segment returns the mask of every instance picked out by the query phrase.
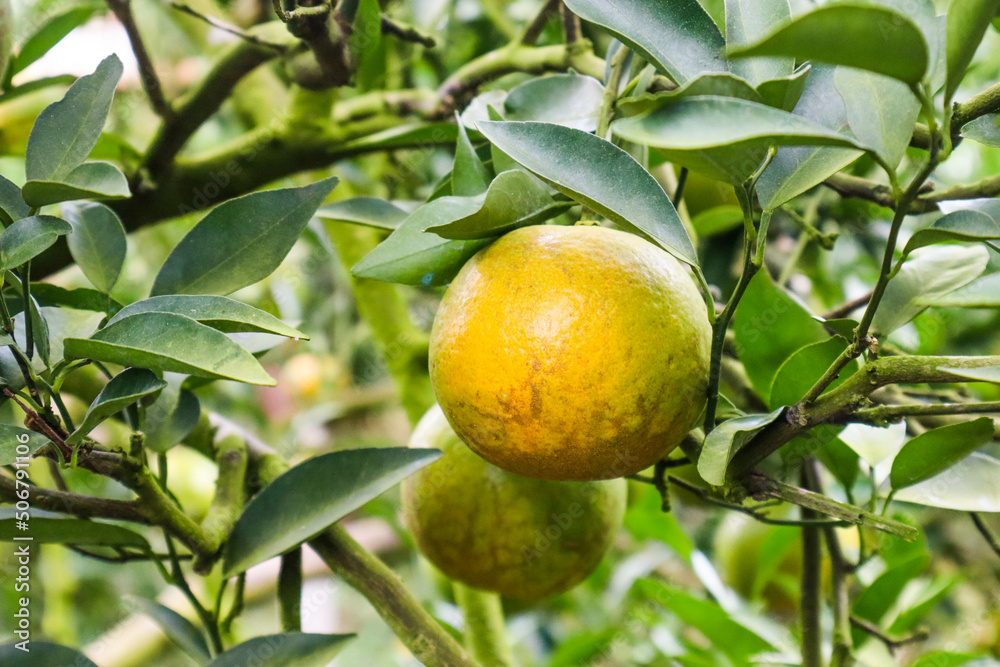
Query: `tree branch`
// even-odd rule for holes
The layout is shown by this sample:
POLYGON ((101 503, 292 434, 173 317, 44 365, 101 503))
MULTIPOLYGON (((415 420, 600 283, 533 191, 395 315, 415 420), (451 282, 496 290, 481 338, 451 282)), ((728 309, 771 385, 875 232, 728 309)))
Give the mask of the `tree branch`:
POLYGON ((172 120, 175 112, 163 94, 162 87, 154 66, 143 42, 132 12, 130 0, 107 0, 107 4, 124 28, 137 62, 143 87, 146 92, 154 112, 166 121, 172 120))
MULTIPOLYGON (((115 500, 88 496, 75 493, 46 489, 33 485, 30 491, 32 505, 37 508, 52 512, 72 514, 80 518, 99 518, 128 521, 148 525, 153 523, 140 503, 134 500, 130 501, 115 500)), ((0 475, 0 499, 13 504, 18 499, 15 492, 16 486, 14 480, 5 475, 0 475)))
POLYGON ((859 410, 848 416, 850 422, 863 423, 878 426, 885 426, 909 416, 917 417, 925 416, 993 413, 1000 413, 1000 400, 991 402, 980 402, 937 404, 887 405, 859 410))

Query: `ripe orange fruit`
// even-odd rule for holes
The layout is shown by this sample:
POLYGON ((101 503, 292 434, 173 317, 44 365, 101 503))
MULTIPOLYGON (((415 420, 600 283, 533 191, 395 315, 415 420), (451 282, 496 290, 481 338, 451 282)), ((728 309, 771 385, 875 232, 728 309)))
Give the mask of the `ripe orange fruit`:
POLYGON ((594 482, 562 482, 531 479, 501 470, 479 457, 461 442, 437 405, 424 415, 411 438, 411 446, 440 448, 444 456, 405 480, 402 485, 403 522, 428 560, 448 576, 467 585, 515 598, 530 600, 564 592, 586 578, 597 566, 622 523, 626 504, 626 480, 619 479, 594 482))
POLYGON ((463 267, 444 296, 433 324, 430 346, 430 376, 438 401, 456 432, 473 450, 500 468, 526 476, 554 480, 596 480, 626 476, 648 467, 676 446, 688 432, 703 410, 712 335, 704 303, 685 268, 665 251, 635 235, 596 226, 539 226, 520 227, 479 252, 463 267))

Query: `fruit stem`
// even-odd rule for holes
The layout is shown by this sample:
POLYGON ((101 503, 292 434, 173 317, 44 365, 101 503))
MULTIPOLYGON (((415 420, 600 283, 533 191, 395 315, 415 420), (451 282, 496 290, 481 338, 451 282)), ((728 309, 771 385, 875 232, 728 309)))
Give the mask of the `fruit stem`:
POLYGON ((501 602, 498 594, 469 587, 456 581, 453 585, 456 599, 464 617, 465 623, 465 646, 484 667, 511 667, 514 663, 510 645, 507 639, 501 602))
MULTIPOLYGON (((803 667, 822 667, 821 588, 821 570, 822 566, 821 535, 820 528, 813 526, 802 526, 802 537, 803 568, 801 582, 801 605, 800 610, 802 630, 801 646, 803 667)), ((806 460, 802 472, 802 484, 808 488, 811 482, 807 469, 810 461, 806 460)), ((800 511, 803 520, 811 520, 818 517, 814 511, 803 507, 800 511)))

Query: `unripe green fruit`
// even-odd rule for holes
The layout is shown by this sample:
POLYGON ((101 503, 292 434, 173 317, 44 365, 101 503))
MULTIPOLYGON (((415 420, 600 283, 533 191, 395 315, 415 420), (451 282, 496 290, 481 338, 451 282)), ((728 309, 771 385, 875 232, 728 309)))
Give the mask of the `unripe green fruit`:
POLYGON ((564 592, 579 583, 597 567, 624 518, 627 485, 623 479, 594 482, 562 482, 531 479, 498 469, 470 450, 452 430, 439 406, 435 406, 422 418, 411 439, 410 447, 431 447, 443 450, 442 458, 417 472, 402 483, 403 520, 423 554, 446 575, 467 585, 511 597, 530 600, 564 592))

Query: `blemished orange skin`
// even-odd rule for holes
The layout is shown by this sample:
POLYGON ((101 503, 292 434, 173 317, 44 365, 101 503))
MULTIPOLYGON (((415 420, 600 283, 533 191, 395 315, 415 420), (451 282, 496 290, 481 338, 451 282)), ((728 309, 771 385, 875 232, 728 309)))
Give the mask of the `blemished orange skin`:
POLYGON ((555 480, 597 480, 626 476, 648 467, 680 443, 704 409, 712 333, 704 303, 685 268, 665 251, 636 235, 596 226, 539 226, 516 229, 478 253, 465 265, 446 292, 435 318, 430 341, 430 377, 438 400, 455 432, 476 452, 500 468, 528 477, 555 480))

